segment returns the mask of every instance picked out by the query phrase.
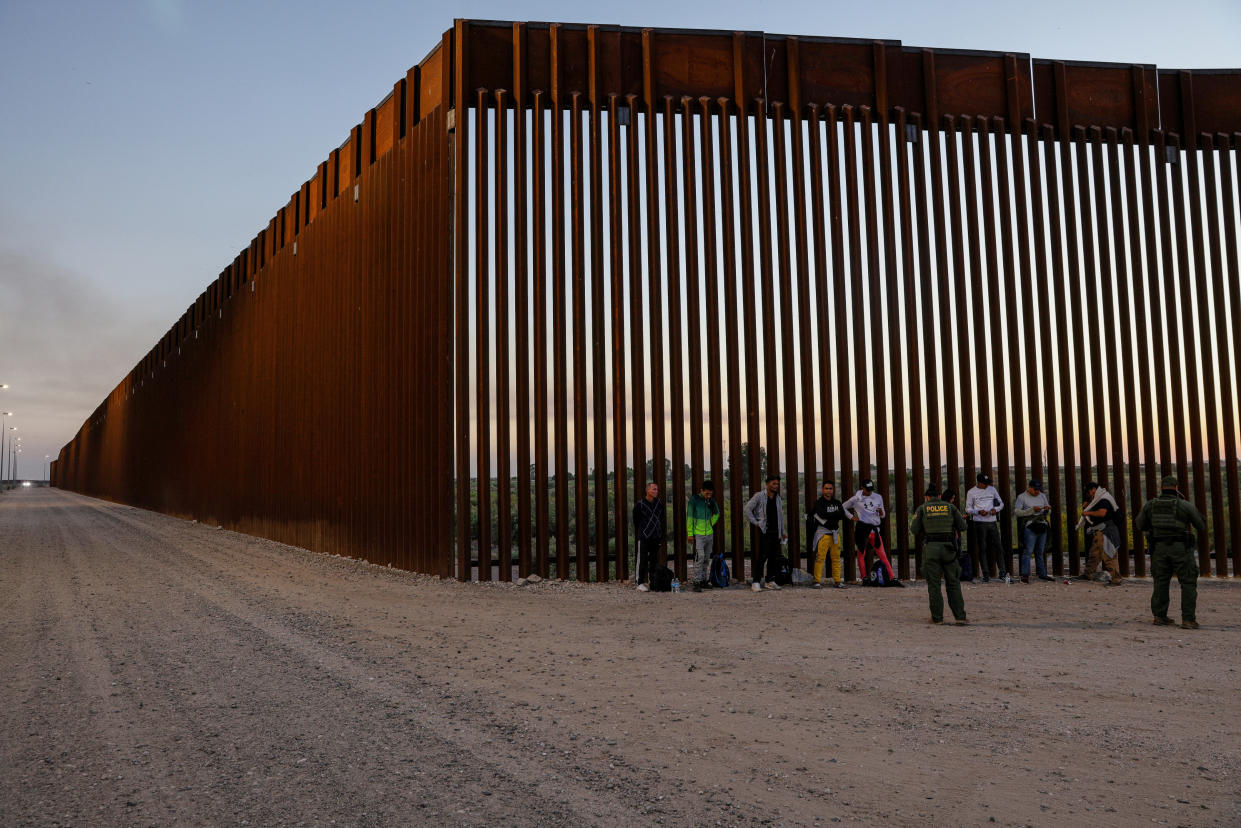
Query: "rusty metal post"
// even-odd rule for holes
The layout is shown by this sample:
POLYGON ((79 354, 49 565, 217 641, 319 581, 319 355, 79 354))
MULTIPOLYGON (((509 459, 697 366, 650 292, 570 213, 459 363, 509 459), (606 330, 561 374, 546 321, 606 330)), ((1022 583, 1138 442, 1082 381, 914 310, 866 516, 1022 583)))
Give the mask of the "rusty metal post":
POLYGON ((536 89, 533 93, 532 134, 532 173, 533 189, 531 202, 534 279, 533 289, 534 301, 534 417, 536 526, 535 571, 542 578, 550 577, 550 514, 549 489, 551 482, 549 471, 548 418, 547 324, 548 306, 547 289, 546 164, 544 92, 536 89))

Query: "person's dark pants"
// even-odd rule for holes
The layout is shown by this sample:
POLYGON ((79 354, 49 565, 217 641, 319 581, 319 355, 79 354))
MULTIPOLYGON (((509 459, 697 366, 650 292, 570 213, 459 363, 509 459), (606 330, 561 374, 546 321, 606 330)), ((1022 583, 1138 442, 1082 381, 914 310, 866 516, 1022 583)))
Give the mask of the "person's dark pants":
POLYGON ((659 544, 658 540, 636 540, 636 580, 638 584, 649 583, 651 572, 657 560, 659 544))
POLYGON ((1157 618, 1166 618, 1170 607, 1170 578, 1175 574, 1179 582, 1181 591, 1181 617, 1183 621, 1196 621, 1197 582, 1199 573, 1195 547, 1182 542, 1154 541, 1151 546, 1151 570, 1154 586, 1151 602, 1152 613, 1157 618))
POLYGON ((960 565, 958 561, 958 554, 953 543, 940 541, 927 541, 925 545, 923 571, 928 589, 931 616, 933 621, 939 622, 943 621, 944 600, 941 590, 941 580, 945 586, 949 605, 955 620, 962 621, 967 618, 960 583, 960 565))
POLYGON ((1007 573, 1008 561, 1007 556, 1004 552, 998 522, 973 521, 974 538, 978 545, 978 559, 982 576, 989 576, 993 562, 997 567, 998 577, 1003 578, 1007 573))
POLYGON ((779 534, 766 534, 760 534, 759 542, 756 549, 752 576, 754 581, 759 582, 766 580, 774 581, 776 571, 775 562, 781 553, 781 546, 779 534))

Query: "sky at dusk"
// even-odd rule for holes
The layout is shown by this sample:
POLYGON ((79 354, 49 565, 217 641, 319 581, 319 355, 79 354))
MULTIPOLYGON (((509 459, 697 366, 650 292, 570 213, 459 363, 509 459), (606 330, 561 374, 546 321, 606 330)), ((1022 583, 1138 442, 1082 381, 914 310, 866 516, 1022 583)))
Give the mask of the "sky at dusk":
POLYGON ((435 45, 454 17, 536 20, 894 39, 909 45, 1025 52, 1040 58, 1151 63, 1167 68, 1241 68, 1241 1, 1191 0, 1175 5, 1149 2, 940 2, 793 3, 715 2, 591 4, 558 2, 191 3, 174 0, 104 3, 0 0, 0 144, 5 162, 0 198, 0 384, 0 408, 24 438, 18 476, 43 478, 43 455, 55 456, 92 410, 281 206, 371 107, 435 45))

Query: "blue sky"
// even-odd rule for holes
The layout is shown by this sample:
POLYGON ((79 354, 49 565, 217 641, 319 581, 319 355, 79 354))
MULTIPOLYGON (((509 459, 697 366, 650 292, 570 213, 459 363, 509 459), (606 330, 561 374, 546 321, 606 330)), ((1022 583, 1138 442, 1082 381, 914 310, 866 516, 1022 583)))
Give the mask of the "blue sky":
POLYGON ((566 2, 421 4, 408 2, 296 3, 181 2, 177 0, 102 3, 0 0, 0 144, 5 162, 0 198, 0 384, 0 410, 13 410, 25 446, 18 472, 39 477, 44 454, 55 456, 98 402, 342 140, 354 124, 431 48, 456 17, 610 23, 640 26, 763 30, 780 33, 899 39, 910 45, 1018 51, 1045 58, 1153 63, 1170 68, 1241 67, 1241 1, 1189 0, 1176 6, 1151 2, 868 2, 864 3, 636 2, 598 7, 566 2))

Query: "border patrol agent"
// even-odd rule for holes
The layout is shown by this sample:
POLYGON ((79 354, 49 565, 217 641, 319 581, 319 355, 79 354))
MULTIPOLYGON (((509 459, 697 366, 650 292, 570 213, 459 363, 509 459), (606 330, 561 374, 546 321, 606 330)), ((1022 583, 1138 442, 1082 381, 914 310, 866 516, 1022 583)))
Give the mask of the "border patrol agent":
POLYGON ((1197 629, 1196 612, 1198 569, 1194 537, 1189 531, 1191 526, 1199 532, 1206 532, 1206 520, 1192 504, 1179 494, 1177 477, 1167 476, 1162 479, 1160 495, 1144 505, 1135 523, 1137 529, 1147 535, 1151 558, 1151 572, 1154 583, 1151 605, 1155 626, 1165 626, 1174 624, 1167 616, 1170 604, 1169 590, 1171 577, 1175 573, 1181 588, 1181 629, 1197 629))
POLYGON ((965 531, 967 526, 963 517, 957 508, 942 498, 935 498, 936 490, 927 490, 928 501, 919 506, 911 522, 911 531, 916 537, 925 537, 923 572, 928 588, 932 624, 943 624, 944 601, 940 589, 941 575, 945 583, 948 602, 958 626, 968 624, 960 583, 960 568, 954 545, 954 531, 965 531))

